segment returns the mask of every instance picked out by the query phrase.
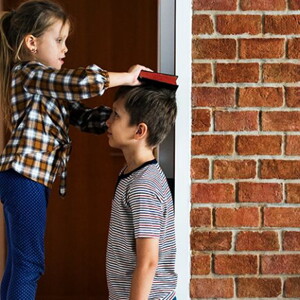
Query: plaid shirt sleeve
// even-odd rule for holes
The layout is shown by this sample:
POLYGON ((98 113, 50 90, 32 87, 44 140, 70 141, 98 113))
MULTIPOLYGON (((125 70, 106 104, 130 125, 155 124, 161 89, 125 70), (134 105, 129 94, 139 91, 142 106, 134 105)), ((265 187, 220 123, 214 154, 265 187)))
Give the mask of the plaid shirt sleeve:
POLYGON ((40 63, 36 62, 30 62, 22 69, 25 80, 23 87, 28 93, 37 94, 47 97, 72 101, 77 101, 93 97, 98 95, 102 95, 104 91, 109 85, 109 81, 108 72, 95 65, 91 65, 85 68, 71 69, 64 69, 56 70, 50 67, 47 67, 40 63))
POLYGON ((108 107, 104 106, 93 108, 89 108, 85 106, 80 102, 70 101, 68 105, 70 113, 70 124, 78 128, 82 131, 90 133, 100 134, 104 133, 107 129, 106 121, 107 121, 110 115, 112 110, 108 107))

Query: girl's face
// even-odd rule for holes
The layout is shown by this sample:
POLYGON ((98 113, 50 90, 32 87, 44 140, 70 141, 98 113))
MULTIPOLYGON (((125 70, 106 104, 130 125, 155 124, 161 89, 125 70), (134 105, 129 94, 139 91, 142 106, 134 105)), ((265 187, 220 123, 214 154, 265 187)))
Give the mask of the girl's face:
POLYGON ((33 55, 34 59, 46 65, 54 68, 58 70, 62 67, 66 53, 68 50, 66 46, 66 41, 68 37, 69 33, 70 26, 68 22, 63 25, 62 20, 56 20, 40 37, 36 38, 36 53, 33 55))

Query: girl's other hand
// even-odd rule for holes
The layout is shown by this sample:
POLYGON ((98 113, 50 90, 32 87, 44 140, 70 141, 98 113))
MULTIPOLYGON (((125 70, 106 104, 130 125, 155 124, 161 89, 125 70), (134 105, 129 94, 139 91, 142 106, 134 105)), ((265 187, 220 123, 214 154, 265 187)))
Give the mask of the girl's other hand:
POLYGON ((129 80, 128 85, 134 86, 136 85, 140 85, 141 83, 138 79, 138 77, 140 73, 141 70, 149 71, 153 72, 154 71, 144 66, 140 65, 137 64, 130 67, 128 71, 129 77, 128 76, 129 80))

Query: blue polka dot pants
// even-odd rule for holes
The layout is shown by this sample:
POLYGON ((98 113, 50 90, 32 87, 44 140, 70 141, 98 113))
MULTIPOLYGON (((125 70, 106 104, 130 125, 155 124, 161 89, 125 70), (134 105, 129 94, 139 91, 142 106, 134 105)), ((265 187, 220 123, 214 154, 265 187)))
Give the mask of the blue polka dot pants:
POLYGON ((46 212, 48 197, 48 188, 43 185, 29 179, 12 170, 0 172, 0 198, 3 204, 6 227, 8 253, 4 275, 1 282, 1 300, 34 300, 37 287, 37 283, 44 271, 44 236, 46 224, 46 212))

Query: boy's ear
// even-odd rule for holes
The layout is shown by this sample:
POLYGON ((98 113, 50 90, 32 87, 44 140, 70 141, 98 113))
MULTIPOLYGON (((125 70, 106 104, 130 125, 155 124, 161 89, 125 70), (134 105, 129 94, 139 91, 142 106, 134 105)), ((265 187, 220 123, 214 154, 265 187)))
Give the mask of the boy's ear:
POLYGON ((136 139, 141 139, 145 137, 147 135, 148 129, 147 125, 144 123, 140 123, 137 127, 137 129, 135 135, 136 139))
POLYGON ((24 42, 26 46, 30 52, 33 52, 37 50, 37 41, 36 37, 32 36, 34 35, 29 34, 25 36, 24 41, 24 42))

